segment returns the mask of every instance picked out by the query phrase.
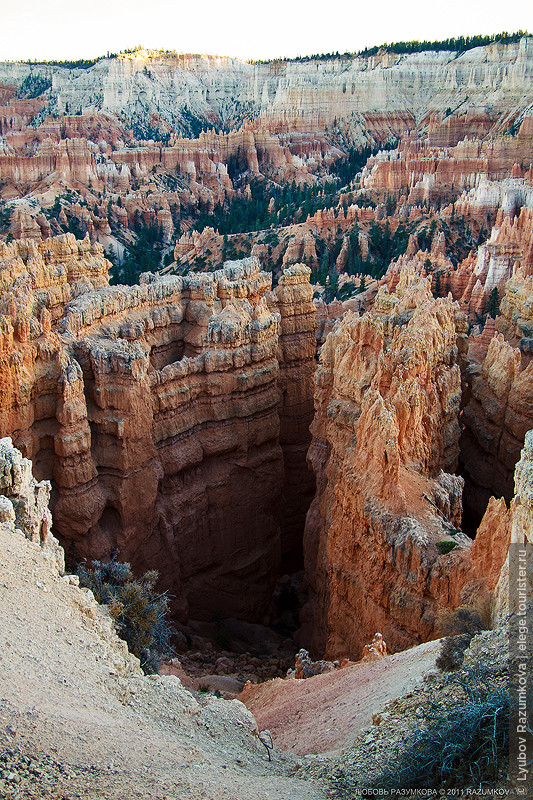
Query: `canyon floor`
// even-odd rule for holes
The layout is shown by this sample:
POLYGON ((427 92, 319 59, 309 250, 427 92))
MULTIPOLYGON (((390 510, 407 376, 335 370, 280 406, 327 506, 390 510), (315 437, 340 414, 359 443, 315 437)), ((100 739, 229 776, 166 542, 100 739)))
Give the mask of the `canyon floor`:
POLYGON ((339 749, 350 745, 360 730, 372 725, 372 718, 389 702, 413 690, 429 672, 437 670, 434 663, 440 647, 440 639, 369 663, 361 662, 330 673, 315 676, 305 680, 287 680, 277 679, 256 685, 248 684, 239 697, 253 713, 260 729, 270 729, 276 745, 297 754, 320 753, 339 749))

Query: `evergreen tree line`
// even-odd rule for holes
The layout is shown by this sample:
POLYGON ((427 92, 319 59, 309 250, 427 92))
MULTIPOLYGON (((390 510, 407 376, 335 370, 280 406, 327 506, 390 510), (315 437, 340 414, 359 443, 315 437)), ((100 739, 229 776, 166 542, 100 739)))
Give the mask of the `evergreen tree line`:
POLYGON ((255 65, 268 64, 278 64, 295 62, 322 61, 341 59, 352 59, 358 56, 368 57, 375 55, 380 51, 391 52, 399 54, 429 51, 445 51, 464 52, 470 49, 495 43, 509 44, 518 42, 522 37, 532 35, 526 31, 520 30, 513 33, 503 32, 491 35, 482 35, 451 37, 443 40, 433 41, 426 40, 422 41, 415 40, 392 43, 386 43, 368 48, 355 52, 346 51, 342 54, 340 51, 300 56, 258 60, 251 60, 247 62, 255 65))
POLYGON ((105 255, 114 263, 110 273, 110 283, 132 285, 138 283, 139 277, 143 272, 155 272, 161 267, 161 253, 163 246, 161 242, 161 233, 159 225, 147 225, 137 212, 135 222, 136 238, 132 244, 128 245, 123 263, 118 263, 112 252, 105 255))
MULTIPOLYGON (((491 35, 458 36, 436 41, 425 40, 420 42, 416 40, 387 43, 357 51, 333 52, 299 56, 257 60, 249 59, 247 63, 257 65, 295 62, 324 61, 343 58, 350 59, 359 56, 373 56, 380 50, 401 54, 428 51, 450 51, 463 52, 476 47, 489 45, 496 42, 505 44, 516 43, 524 36, 531 35, 526 31, 520 30, 513 33, 503 32, 491 35)), ((109 52, 105 55, 88 59, 66 60, 28 60, 24 63, 47 66, 55 66, 73 69, 88 69, 96 64, 99 60, 117 58, 119 54, 131 54, 143 49, 140 44, 134 47, 125 49, 119 53, 109 52)), ((184 56, 174 50, 157 50, 167 55, 184 56)))
POLYGON ((453 37, 437 41, 404 41, 376 46, 360 51, 358 55, 369 56, 375 55, 380 50, 399 54, 429 51, 454 51, 460 53, 482 46, 486 46, 495 43, 509 44, 518 42, 524 36, 529 35, 527 32, 520 30, 513 33, 504 32, 492 35, 481 35, 453 37))
MULTIPOLYGON (((101 56, 96 58, 90 59, 66 60, 52 60, 34 61, 28 60, 26 63, 45 66, 54 66, 72 69, 88 69, 104 58, 106 56, 101 56)), ((110 54, 106 57, 116 57, 116 54, 110 54)))
POLYGON ((377 148, 373 148, 368 145, 360 149, 350 147, 347 157, 338 159, 329 167, 329 174, 337 177, 343 186, 348 185, 353 179, 362 169, 365 165, 369 157, 376 153, 377 148))
POLYGON ((212 213, 208 212, 199 201, 199 216, 194 229, 201 231, 208 226, 215 228, 222 234, 232 234, 256 231, 268 228, 272 225, 282 226, 304 221, 309 214, 314 214, 317 210, 331 207, 336 201, 337 181, 329 182, 322 186, 318 185, 297 186, 295 182, 282 186, 268 185, 254 178, 248 185, 250 189, 250 196, 237 196, 216 205, 212 213), (273 208, 269 211, 270 199, 274 199, 273 208))

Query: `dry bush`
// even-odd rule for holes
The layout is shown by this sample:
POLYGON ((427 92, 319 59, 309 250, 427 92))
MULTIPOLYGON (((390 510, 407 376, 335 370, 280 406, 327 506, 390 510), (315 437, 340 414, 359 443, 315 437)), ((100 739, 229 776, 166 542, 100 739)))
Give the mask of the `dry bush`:
POLYGON ((480 632, 491 628, 491 608, 489 595, 483 595, 470 603, 460 606, 455 609, 444 608, 439 610, 437 617, 437 627, 441 635, 450 636, 462 634, 468 634, 473 636, 480 632))
POLYGON ((454 610, 450 609, 441 609, 437 617, 437 623, 440 633, 446 636, 442 643, 436 662, 438 668, 446 672, 459 669, 463 662, 465 652, 474 636, 482 631, 490 628, 490 599, 489 595, 483 595, 470 605, 463 605, 454 610))
POLYGON ((171 643, 171 638, 174 631, 168 620, 168 599, 166 593, 159 594, 154 590, 159 573, 151 571, 138 578, 135 577, 129 564, 119 562, 114 559, 105 564, 94 560, 90 566, 82 564, 78 568, 77 573, 80 578, 80 585, 90 588, 98 602, 109 606, 109 612, 114 621, 118 635, 127 642, 129 650, 138 657, 145 673, 157 672, 161 661, 173 654, 171 643))
POLYGON ((507 688, 494 688, 492 675, 487 669, 472 668, 447 676, 446 680, 455 697, 452 706, 440 707, 432 701, 420 709, 420 725, 397 746, 395 755, 387 764, 366 794, 375 795, 377 789, 389 793, 418 789, 457 790, 476 790, 495 786, 501 778, 508 764, 509 698, 507 688))
POLYGON ((442 643, 436 662, 436 666, 441 670, 445 672, 453 671, 460 668, 464 659, 464 654, 470 643, 472 637, 468 634, 462 634, 445 638, 442 643))

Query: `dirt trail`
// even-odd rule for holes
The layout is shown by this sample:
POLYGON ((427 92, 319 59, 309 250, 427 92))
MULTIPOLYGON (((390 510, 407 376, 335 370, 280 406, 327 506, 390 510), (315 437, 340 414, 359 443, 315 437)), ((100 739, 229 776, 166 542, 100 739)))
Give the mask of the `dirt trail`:
POLYGON ((269 728, 275 743, 280 747, 298 754, 321 753, 350 745, 359 731, 372 723, 372 715, 378 712, 386 703, 411 691, 422 682, 424 676, 435 669, 435 659, 440 646, 440 640, 426 643, 412 649, 368 663, 361 662, 337 671, 302 680, 284 680, 278 679, 257 685, 248 684, 238 697, 254 714, 260 729, 269 728))
POLYGON ((67 583, 45 559, 39 547, 0 524, 0 797, 16 800, 74 799, 199 800, 320 800, 327 795, 322 785, 293 777, 299 763, 292 756, 276 751, 270 764, 256 734, 256 726, 250 713, 238 702, 192 696, 175 677, 144 677, 114 632, 111 623, 87 593, 67 583))

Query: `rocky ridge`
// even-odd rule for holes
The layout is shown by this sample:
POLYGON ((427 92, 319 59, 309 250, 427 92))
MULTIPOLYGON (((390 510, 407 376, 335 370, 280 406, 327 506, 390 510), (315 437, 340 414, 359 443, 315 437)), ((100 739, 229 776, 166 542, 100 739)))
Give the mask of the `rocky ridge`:
POLYGON ((368 57, 343 57, 322 62, 275 62, 254 65, 229 58, 173 54, 142 50, 99 61, 90 69, 80 70, 43 65, 37 68, 30 65, 2 63, 0 77, 6 83, 17 85, 29 74, 36 72, 52 80, 53 107, 61 113, 79 109, 85 112, 102 110, 127 115, 148 115, 151 107, 158 106, 161 117, 172 123, 186 110, 214 123, 259 116, 277 124, 330 124, 335 116, 373 112, 409 112, 418 120, 429 112, 456 106, 463 102, 466 93, 479 107, 490 102, 495 107, 512 94, 517 104, 529 101, 523 89, 533 75, 531 38, 525 36, 519 43, 510 45, 495 44, 463 52, 429 52, 401 55, 382 53, 368 57), (176 110, 176 94, 182 101, 176 110), (500 67, 503 53, 505 57, 505 68, 500 67))

